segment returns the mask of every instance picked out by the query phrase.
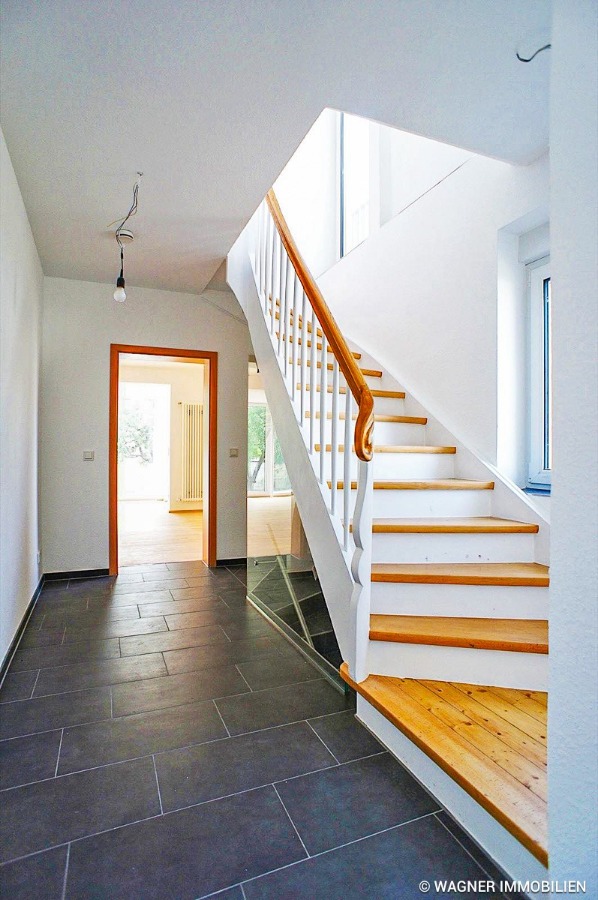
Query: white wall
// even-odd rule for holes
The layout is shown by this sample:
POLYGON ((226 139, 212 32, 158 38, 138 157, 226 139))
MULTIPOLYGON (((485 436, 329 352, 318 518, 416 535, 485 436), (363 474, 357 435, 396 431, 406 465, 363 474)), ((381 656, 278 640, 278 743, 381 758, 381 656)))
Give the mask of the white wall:
POLYGON ((327 108, 320 115, 275 183, 274 189, 292 234, 307 265, 316 278, 337 261, 339 252, 339 244, 337 143, 338 113, 327 108))
POLYGON ((384 126, 379 126, 380 187, 380 224, 384 224, 399 213, 470 158, 472 154, 459 148, 384 126))
MULTIPOLYGON (((203 502, 184 502, 180 500, 182 489, 182 450, 181 403, 204 404, 204 365, 198 362, 178 363, 169 366, 151 365, 138 365, 120 362, 120 382, 127 382, 169 384, 170 388, 170 472, 169 507, 171 511, 182 510, 194 510, 203 508, 203 502)), ((207 440, 208 411, 207 406, 204 411, 202 442, 207 440)), ((203 491, 207 491, 207 483, 204 479, 203 491)))
POLYGON ((0 375, 0 660, 4 658, 39 581, 40 571, 37 558, 39 544, 38 525, 38 396, 41 314, 43 274, 19 188, 3 136, 0 131, 0 375))
POLYGON ((586 896, 598 897, 597 757, 598 623, 598 503, 596 474, 598 470, 598 368, 596 351, 598 340, 598 95, 596 73, 598 69, 598 8, 594 0, 554 0, 552 55, 551 143, 553 336, 553 441, 554 463, 550 602, 549 777, 550 861, 551 877, 587 879, 586 896))
POLYGON ((548 196, 548 160, 546 155, 529 167, 517 167, 475 156, 323 275, 318 282, 342 330, 375 358, 457 437, 491 463, 497 462, 497 271, 498 231, 538 207, 546 207, 548 196))
POLYGON ((131 287, 124 305, 113 302, 111 285, 50 278, 44 279, 41 427, 43 566, 45 572, 101 568, 108 566, 108 465, 109 353, 111 343, 216 351, 218 355, 218 507, 217 558, 246 557, 246 452, 248 330, 236 300, 222 292, 207 292, 200 296, 131 287), (95 462, 83 462, 83 449, 95 449, 95 462), (229 457, 230 447, 238 448, 238 457, 229 457))

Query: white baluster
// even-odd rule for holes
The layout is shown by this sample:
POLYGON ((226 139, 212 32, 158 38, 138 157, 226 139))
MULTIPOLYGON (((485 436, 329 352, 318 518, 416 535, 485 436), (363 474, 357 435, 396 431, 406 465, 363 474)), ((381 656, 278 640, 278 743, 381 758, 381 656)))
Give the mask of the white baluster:
POLYGON ((271 216, 268 214, 267 225, 268 223, 266 246, 266 285, 264 307, 266 318, 271 317, 271 309, 273 289, 274 261, 274 235, 275 227, 271 216))
POLYGON ((311 323, 311 337, 310 380, 310 453, 313 454, 315 445, 315 419, 316 397, 317 372, 316 345, 317 323, 315 314, 312 310, 311 323))
POLYGON ((286 359, 287 355, 286 348, 286 337, 284 331, 286 320, 286 295, 288 267, 288 258, 284 246, 281 240, 280 253, 280 284, 279 295, 280 301, 279 310, 278 333, 278 355, 280 360, 283 353, 284 355, 284 371, 286 376, 286 359))
POLYGON ((351 600, 352 650, 354 657, 349 663, 351 677, 357 682, 363 681, 369 674, 367 662, 370 623, 372 533, 373 489, 373 464, 359 460, 357 496, 353 519, 353 533, 355 548, 351 568, 354 584, 351 600))
MULTIPOLYGON (((323 333, 321 340, 320 363, 321 367, 320 372, 320 483, 324 485, 325 479, 326 447, 326 429, 327 421, 326 417, 327 403, 327 345, 325 336, 323 333)), ((312 342, 317 343, 317 336, 312 336, 312 342)))
POLYGON ((262 207, 260 206, 257 214, 257 218, 255 232, 254 257, 254 276, 260 298, 261 298, 261 274, 260 270, 261 262, 261 248, 262 218, 262 207))
POLYGON ((261 221, 260 244, 260 297, 265 308, 267 308, 266 289, 266 270, 267 248, 267 236, 269 220, 269 212, 266 204, 264 200, 261 207, 260 216, 261 221))
POLYGON ((283 334, 284 343, 285 365, 284 370, 286 378, 288 373, 289 363, 289 353, 292 352, 290 338, 290 315, 291 305, 293 301, 294 287, 294 270, 290 260, 285 251, 286 262, 285 271, 286 275, 285 300, 284 335, 283 334))
POLYGON ((271 312, 270 333, 274 337, 276 324, 276 303, 280 294, 280 247, 281 243, 278 231, 275 230, 273 246, 273 281, 271 295, 271 312))
POLYGON ((306 383, 307 379, 306 372, 307 348, 307 300, 305 292, 302 289, 301 337, 300 368, 301 402, 301 425, 303 425, 305 417, 306 395, 306 383))
POLYGON ((343 507, 344 529, 344 550, 348 551, 350 540, 351 516, 351 471, 352 449, 351 445, 352 439, 352 417, 353 400, 352 395, 346 383, 345 412, 344 436, 343 479, 343 507))
POLYGON ((292 286, 291 295, 290 319, 293 323, 289 325, 292 332, 291 337, 292 369, 292 374, 291 397, 294 401, 296 393, 297 369, 297 345, 298 331, 297 327, 298 307, 297 300, 298 292, 301 287, 299 280, 293 268, 291 267, 292 286))
POLYGON ((331 410, 332 419, 331 424, 331 512, 334 516, 336 512, 337 486, 338 435, 337 434, 338 412, 339 382, 339 371, 338 362, 333 355, 332 403, 331 410))

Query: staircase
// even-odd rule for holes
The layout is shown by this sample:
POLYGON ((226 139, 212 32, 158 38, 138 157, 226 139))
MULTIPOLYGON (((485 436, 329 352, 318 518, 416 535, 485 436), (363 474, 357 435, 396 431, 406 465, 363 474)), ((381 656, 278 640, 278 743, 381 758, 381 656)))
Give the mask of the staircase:
MULTIPOLYGON (((255 282, 253 303, 243 303, 293 488, 343 656, 342 677, 359 694, 358 715, 401 759, 410 756, 403 735, 413 743, 542 864, 546 864, 545 745, 548 638, 547 526, 524 495, 452 437, 363 349, 344 340, 293 241, 272 191, 249 229, 255 244, 249 248, 255 282), (459 706, 458 700, 469 691, 496 693, 503 707, 490 725, 485 704, 459 706), (433 693, 452 690, 448 700, 433 693), (521 713, 532 722, 521 728, 521 713), (507 732, 512 745, 504 752, 507 732)), ((440 779, 434 793, 451 809, 451 790, 440 779)), ((510 872, 522 864, 513 847, 501 860, 510 872)), ((237 296, 251 294, 247 285, 234 285, 237 296)), ((490 828, 485 818, 479 830, 490 828)))

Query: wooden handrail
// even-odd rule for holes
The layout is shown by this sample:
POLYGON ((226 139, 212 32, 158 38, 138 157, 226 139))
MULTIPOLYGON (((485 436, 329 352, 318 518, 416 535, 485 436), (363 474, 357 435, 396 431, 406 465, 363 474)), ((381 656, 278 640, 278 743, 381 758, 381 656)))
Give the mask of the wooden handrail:
POLYGON ((371 391, 314 279, 306 265, 293 239, 275 194, 271 188, 266 197, 267 204, 282 242, 336 360, 345 378, 358 407, 354 441, 356 456, 366 462, 372 460, 373 450, 374 402, 371 391))

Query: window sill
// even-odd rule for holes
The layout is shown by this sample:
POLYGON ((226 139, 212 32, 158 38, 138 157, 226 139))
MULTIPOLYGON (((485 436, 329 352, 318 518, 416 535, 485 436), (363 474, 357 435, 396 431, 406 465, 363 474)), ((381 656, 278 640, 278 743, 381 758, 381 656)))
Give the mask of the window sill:
POLYGON ((528 485, 523 489, 525 494, 549 497, 551 496, 551 485, 528 485))

